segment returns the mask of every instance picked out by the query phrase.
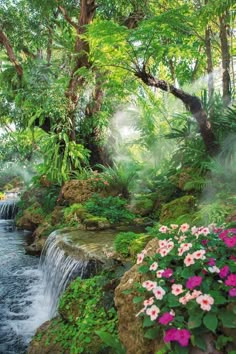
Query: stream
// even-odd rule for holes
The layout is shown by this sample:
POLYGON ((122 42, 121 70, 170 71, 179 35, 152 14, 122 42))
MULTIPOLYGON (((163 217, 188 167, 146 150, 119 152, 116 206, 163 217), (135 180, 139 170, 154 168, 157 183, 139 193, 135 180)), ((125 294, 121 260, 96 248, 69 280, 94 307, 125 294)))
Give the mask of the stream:
POLYGON ((14 230, 14 225, 13 220, 0 220, 0 354, 25 354, 28 343, 38 327, 50 317, 50 305, 45 296, 42 273, 38 266, 39 264, 39 258, 31 256, 25 254, 24 246, 27 239, 27 232, 14 230))

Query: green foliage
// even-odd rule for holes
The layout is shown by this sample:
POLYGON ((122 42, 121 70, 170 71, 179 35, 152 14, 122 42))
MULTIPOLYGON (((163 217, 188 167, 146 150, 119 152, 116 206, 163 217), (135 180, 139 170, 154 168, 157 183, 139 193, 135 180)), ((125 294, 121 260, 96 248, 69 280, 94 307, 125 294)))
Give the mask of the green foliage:
POLYGON ((116 237, 114 243, 116 252, 120 253, 121 254, 126 257, 130 255, 130 250, 129 248, 133 240, 135 240, 142 236, 141 234, 137 234, 133 232, 120 232, 116 237))
POLYGON ((99 216, 107 218, 111 223, 127 222, 132 221, 135 217, 135 215, 126 209, 126 200, 123 199, 119 197, 113 197, 111 196, 106 198, 102 198, 100 195, 94 194, 93 197, 88 200, 84 205, 88 212, 96 216, 99 216))

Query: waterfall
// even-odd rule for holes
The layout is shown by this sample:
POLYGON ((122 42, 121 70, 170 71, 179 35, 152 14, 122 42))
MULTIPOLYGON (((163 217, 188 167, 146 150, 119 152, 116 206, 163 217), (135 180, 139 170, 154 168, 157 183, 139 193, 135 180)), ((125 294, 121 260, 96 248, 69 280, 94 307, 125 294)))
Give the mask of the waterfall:
POLYGON ((73 258, 70 256, 66 255, 65 251, 59 246, 62 242, 62 236, 55 231, 47 238, 40 260, 40 266, 42 270, 43 274, 43 281, 45 285, 45 294, 46 298, 50 301, 51 317, 55 315, 57 308, 59 297, 65 289, 69 282, 79 276, 82 278, 90 277, 89 276, 93 271, 96 266, 95 262, 93 260, 83 259, 84 258, 78 259, 73 258))
POLYGON ((17 203, 18 199, 7 199, 5 200, 1 200, 0 203, 0 219, 6 219, 4 220, 14 219, 16 215, 18 210, 17 203))

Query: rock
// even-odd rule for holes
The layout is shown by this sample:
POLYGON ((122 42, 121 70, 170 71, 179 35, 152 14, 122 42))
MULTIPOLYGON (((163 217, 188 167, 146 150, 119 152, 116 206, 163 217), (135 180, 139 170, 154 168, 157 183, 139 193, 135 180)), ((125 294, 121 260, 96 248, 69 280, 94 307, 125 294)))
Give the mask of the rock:
MULTIPOLYGON (((140 305, 138 306, 133 303, 133 297, 139 295, 135 288, 134 284, 137 282, 143 282, 145 275, 140 274, 138 271, 138 265, 134 265, 131 269, 126 272, 122 278, 120 283, 115 291, 115 304, 117 308, 118 314, 118 327, 119 337, 121 341, 127 350, 126 354, 152 354, 159 350, 163 347, 163 343, 158 343, 158 341, 151 341, 144 338, 144 331, 142 323, 142 319, 136 316, 140 309, 140 305), (128 294, 123 293, 127 290, 132 290, 132 292, 128 294)), ((158 239, 156 238, 149 242, 145 248, 150 256, 155 253, 158 246, 158 239)))
POLYGON ((52 212, 51 215, 51 224, 54 225, 60 224, 63 218, 63 216, 64 208, 61 206, 56 206, 52 212))
POLYGON ((196 198, 190 195, 186 195, 186 196, 181 197, 174 200, 162 206, 160 217, 160 222, 163 224, 172 222, 176 222, 176 221, 179 217, 184 216, 185 220, 187 220, 187 216, 185 215, 191 215, 194 211, 196 207, 196 198))
POLYGON ((33 243, 30 244, 25 247, 26 253, 27 254, 33 255, 40 256, 45 243, 47 238, 50 234, 55 228, 49 224, 48 223, 44 223, 37 227, 32 236, 33 240, 33 243))
POLYGON ((142 216, 146 216, 150 214, 154 207, 154 201, 148 195, 145 195, 137 197, 132 201, 132 204, 127 208, 133 213, 142 216))
POLYGON ((69 349, 65 349, 62 344, 61 342, 55 342, 53 338, 53 332, 54 330, 54 337, 56 337, 56 332, 60 329, 60 325, 56 321, 59 320, 59 316, 58 318, 44 323, 39 327, 37 331, 29 345, 27 353, 30 354, 68 354, 70 353, 69 349), (49 332, 52 336, 50 337, 49 332))
POLYGON ((68 202, 70 206, 71 205, 75 203, 83 203, 87 201, 96 191, 95 188, 89 180, 72 180, 65 182, 65 183, 62 188, 58 199, 58 203, 61 205, 65 205, 67 201, 68 202))
POLYGON ((88 216, 84 221, 83 219, 83 224, 85 225, 85 229, 88 230, 102 230, 109 229, 111 226, 107 218, 103 217, 99 217, 91 215, 92 216, 88 216))
POLYGON ((37 202, 35 202, 35 203, 25 210, 24 210, 23 214, 17 221, 17 227, 21 228, 22 229, 33 231, 42 223, 45 217, 42 209, 40 204, 37 202))

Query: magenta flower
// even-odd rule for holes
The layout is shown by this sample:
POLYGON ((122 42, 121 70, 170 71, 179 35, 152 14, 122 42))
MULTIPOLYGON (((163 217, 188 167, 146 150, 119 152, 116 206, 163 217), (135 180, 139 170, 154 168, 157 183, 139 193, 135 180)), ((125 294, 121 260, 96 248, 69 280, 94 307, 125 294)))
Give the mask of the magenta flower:
POLYGON ((235 261, 236 263, 236 256, 232 255, 231 255, 229 259, 235 261))
POLYGON ((172 269, 168 268, 167 269, 166 268, 162 274, 162 277, 166 278, 170 278, 173 274, 173 273, 172 269))
POLYGON ((229 267, 227 265, 221 268, 219 273, 219 277, 223 279, 224 278, 228 275, 229 271, 229 267))
POLYGON ((177 330, 179 329, 171 328, 165 332, 164 341, 166 343, 170 342, 171 341, 177 341, 182 347, 188 346, 191 335, 189 331, 185 329, 177 330))
POLYGON ((236 288, 233 288, 229 290, 229 296, 234 297, 236 297, 236 288))
POLYGON ((202 281, 202 277, 200 276, 195 276, 191 277, 187 280, 186 285, 187 288, 192 290, 193 289, 198 286, 200 286, 202 281))
POLYGON ((170 342, 171 341, 176 341, 177 335, 178 330, 176 328, 172 328, 170 329, 169 329, 165 332, 164 341, 166 343, 170 342))
POLYGON ((201 242, 203 246, 206 246, 209 241, 210 240, 205 239, 203 240, 201 241, 203 242, 201 242))
POLYGON ((166 325, 173 320, 174 316, 167 312, 165 313, 159 318, 158 322, 161 324, 166 325))
POLYGON ((215 264, 215 259, 213 258, 209 258, 208 263, 207 264, 211 266, 214 266, 215 264))
POLYGON ((225 285, 230 286, 236 286, 236 274, 232 274, 228 276, 225 282, 225 285))
POLYGON ((189 342, 189 340, 191 336, 190 332, 186 329, 181 329, 180 331, 179 329, 176 335, 176 339, 182 347, 184 347, 188 346, 189 342))
POLYGON ((236 246, 236 236, 231 237, 233 238, 227 237, 225 237, 223 241, 227 246, 228 248, 232 248, 236 246))

